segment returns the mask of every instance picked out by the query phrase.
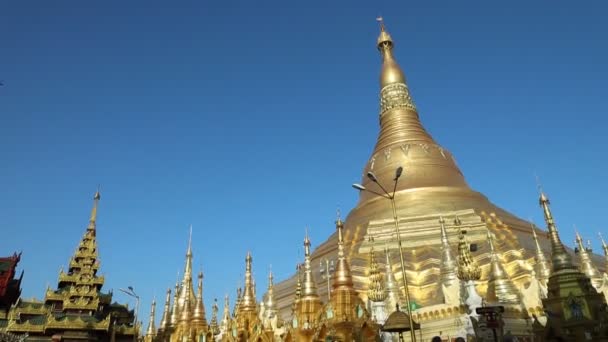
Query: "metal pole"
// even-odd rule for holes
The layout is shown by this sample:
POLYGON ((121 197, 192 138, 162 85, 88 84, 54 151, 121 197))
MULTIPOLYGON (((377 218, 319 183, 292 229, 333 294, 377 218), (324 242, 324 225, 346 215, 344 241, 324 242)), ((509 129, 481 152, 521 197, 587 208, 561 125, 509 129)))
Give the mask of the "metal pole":
POLYGON ((402 275, 404 286, 406 299, 406 303, 408 307, 408 315, 410 327, 411 342, 416 342, 415 329, 413 320, 412 315, 410 296, 408 282, 406 274, 405 265, 402 249, 402 244, 401 240, 397 214, 394 197, 395 193, 394 193, 389 197, 391 204, 397 238, 400 259, 402 275))
POLYGON ((134 330, 133 341, 136 342, 137 342, 138 337, 139 333, 138 324, 138 317, 139 301, 140 299, 138 295, 135 295, 136 301, 135 311, 134 316, 135 323, 134 326, 134 330))

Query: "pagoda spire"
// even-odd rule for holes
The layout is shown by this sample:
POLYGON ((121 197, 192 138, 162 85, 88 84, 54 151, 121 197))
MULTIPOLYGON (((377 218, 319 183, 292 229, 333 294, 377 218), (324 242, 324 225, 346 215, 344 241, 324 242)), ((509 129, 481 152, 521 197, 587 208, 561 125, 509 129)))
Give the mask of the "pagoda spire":
POLYGON ((89 223, 87 230, 93 231, 93 236, 95 233, 96 228, 97 212, 98 204, 100 199, 100 195, 99 186, 96 192, 95 192, 93 200, 94 200, 93 206, 91 212, 89 223))
POLYGON ((394 273, 392 269, 392 265, 390 257, 390 252, 387 246, 384 250, 385 254, 385 280, 387 297, 386 300, 386 306, 392 310, 397 305, 401 303, 401 297, 397 282, 394 273))
POLYGON ((553 273, 565 269, 572 269, 574 268, 570 254, 566 250, 560 239, 559 234, 550 209, 550 203, 549 199, 543 191, 539 188, 540 192, 539 203, 543 211, 545 221, 548 229, 552 250, 552 269, 553 273))
POLYGON ((273 278, 274 280, 273 274, 271 269, 268 276, 268 287, 267 291, 265 304, 266 316, 267 319, 271 319, 278 314, 278 308, 277 303, 275 299, 274 292, 274 283, 273 278))
POLYGON ((602 244, 602 248, 604 252, 605 258, 605 273, 608 273, 608 246, 604 240, 602 234, 600 233, 598 233, 600 239, 602 244))
POLYGON ((534 239, 536 248, 535 259, 535 263, 534 267, 536 275, 543 285, 546 285, 548 279, 551 274, 551 270, 548 262, 541 248, 537 237, 536 230, 532 224, 531 228, 533 235, 534 239))
POLYGON ((444 218, 440 216, 439 221, 441 233, 441 252, 442 254, 440 271, 441 275, 441 280, 444 286, 450 286, 455 283, 456 283, 458 279, 457 274, 457 261, 453 256, 452 251, 450 246, 446 229, 445 222, 444 218))
POLYGON ((495 249, 493 235, 488 228, 487 233, 488 242, 490 249, 490 276, 488 282, 488 296, 489 300, 496 301, 500 303, 512 303, 514 304, 518 302, 518 297, 517 290, 509 278, 503 266, 498 253, 495 249))
POLYGON ((354 291, 352 275, 348 261, 346 259, 344 251, 344 240, 343 235, 344 225, 339 215, 336 222, 336 228, 338 235, 338 258, 336 268, 333 277, 332 287, 334 291, 339 288, 342 288, 354 291))
POLYGON ((227 293, 224 298, 224 302, 223 313, 222 318, 220 324, 220 332, 223 334, 228 334, 230 329, 231 318, 230 307, 229 296, 227 293))
POLYGON ((146 331, 146 338, 150 340, 151 340, 156 336, 155 317, 156 300, 154 299, 153 299, 151 304, 151 308, 148 327, 146 331))
MULTIPOLYGON (((382 63, 379 80, 380 88, 380 130, 374 150, 368 162, 363 171, 362 185, 367 188, 373 188, 377 186, 373 181, 366 176, 368 171, 373 171, 377 177, 378 184, 392 184, 395 167, 406 162, 409 176, 401 180, 397 185, 395 191, 434 187, 442 187, 461 188, 457 190, 470 198, 471 191, 450 152, 439 145, 435 141, 422 125, 418 113, 407 84, 405 75, 394 54, 394 42, 386 28, 382 18, 378 18, 380 25, 380 31, 377 41, 377 47, 382 58, 382 63)), ((360 196, 360 204, 375 199, 376 195, 369 192, 361 191, 360 196)))
POLYGON ((317 290, 316 284, 313 277, 313 273, 311 265, 311 253, 310 249, 311 245, 311 242, 308 236, 308 232, 306 232, 304 243, 305 256, 304 271, 304 280, 302 284, 302 294, 301 292, 302 299, 313 298, 319 298, 317 290))
POLYGON ((253 287, 252 264, 252 257, 250 252, 248 252, 246 258, 245 283, 244 292, 242 297, 239 303, 239 311, 251 311, 255 312, 257 308, 256 299, 254 294, 255 292, 253 287))
POLYGON ((168 328, 170 324, 169 323, 170 318, 171 290, 169 287, 166 292, 166 294, 163 311, 162 317, 160 323, 159 329, 159 333, 164 333, 168 328))
POLYGON ((168 324, 167 328, 172 328, 176 327, 178 322, 179 316, 179 307, 178 303, 179 293, 180 288, 179 287, 179 281, 176 281, 174 295, 173 306, 172 306, 168 324))
MULTIPOLYGON (((68 273, 65 273, 62 267, 59 273, 58 291, 47 291, 47 295, 59 293, 63 296, 63 311, 72 313, 93 314, 98 308, 96 302, 99 301, 99 293, 104 282, 104 278, 97 275, 100 266, 98 255, 98 250, 96 240, 96 224, 98 203, 100 199, 100 194, 97 190, 92 200, 94 201, 88 226, 76 250, 69 263, 68 273)), ((47 296, 47 300, 51 300, 47 296)))
POLYGON ((192 317, 192 324, 196 326, 199 329, 205 328, 207 324, 205 314, 205 309, 203 299, 203 273, 199 271, 198 278, 198 289, 196 297, 196 300, 192 317))
POLYGON ((218 318, 218 314, 219 308, 217 302, 217 298, 214 298, 214 302, 212 306, 212 314, 211 321, 209 327, 211 332, 214 336, 218 334, 219 334, 218 318))
POLYGON ((190 225, 189 232, 189 237, 187 250, 185 258, 184 274, 181 283, 181 290, 179 291, 178 304, 178 308, 180 317, 184 315, 186 299, 188 299, 189 305, 192 307, 195 302, 195 295, 193 287, 193 279, 192 262, 193 258, 192 247, 192 225, 190 225))
POLYGON ((596 287, 599 287, 602 278, 598 270, 594 266, 590 256, 591 248, 585 247, 582 239, 578 231, 575 230, 575 240, 577 247, 575 250, 579 257, 580 270, 589 278, 596 287))

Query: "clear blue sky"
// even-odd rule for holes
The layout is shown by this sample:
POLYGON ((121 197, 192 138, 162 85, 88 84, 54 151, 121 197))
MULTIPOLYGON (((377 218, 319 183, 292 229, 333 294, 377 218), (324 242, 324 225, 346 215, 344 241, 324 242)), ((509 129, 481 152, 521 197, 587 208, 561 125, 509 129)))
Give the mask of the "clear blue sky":
POLYGON ((0 254, 24 251, 19 269, 25 269, 23 296, 41 298, 47 282, 55 286, 60 265, 66 265, 86 227, 95 187, 102 184, 98 226, 98 239, 106 290, 114 289, 117 301, 130 301, 116 289, 132 285, 143 298, 141 314, 147 315, 152 295, 160 298, 182 268, 190 223, 193 227, 195 266, 205 271, 205 300, 209 312, 213 298, 234 293, 243 276, 245 253, 252 250, 259 294, 264 292, 270 263, 279 280, 289 275, 302 255, 302 240, 307 224, 314 246, 333 233, 336 205, 347 213, 358 199, 350 184, 359 180, 378 133, 378 72, 381 60, 374 46, 378 31, 375 16, 382 14, 396 43, 396 55, 405 71, 423 122, 439 143, 453 152, 469 183, 503 208, 541 224, 533 173, 538 172, 550 197, 564 241, 572 244, 575 223, 587 238, 597 240, 597 231, 606 229, 606 80, 608 76, 608 4, 604 1, 413 2, 295 1, 202 1, 158 2, 146 1, 6 1, 0 2, 0 130, 0 254))

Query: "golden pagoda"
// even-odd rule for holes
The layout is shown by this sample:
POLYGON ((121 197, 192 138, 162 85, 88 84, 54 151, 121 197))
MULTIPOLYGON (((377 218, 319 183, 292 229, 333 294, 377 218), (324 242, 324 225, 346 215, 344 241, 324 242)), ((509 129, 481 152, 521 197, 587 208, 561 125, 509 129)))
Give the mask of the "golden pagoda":
MULTIPOLYGON (((167 289, 163 312, 159 327, 154 335, 154 331, 149 328, 145 337, 155 335, 149 339, 160 342, 187 342, 210 341, 213 337, 213 333, 207 324, 203 296, 203 272, 198 273, 198 283, 196 294, 193 285, 193 262, 192 239, 192 227, 190 227, 190 236, 187 249, 183 276, 182 280, 177 282, 175 286, 173 303, 171 303, 171 290, 167 289)), ((152 325, 154 318, 154 310, 151 310, 150 325, 152 325)))
MULTIPOLYGON (((588 274, 590 264, 586 265, 583 259, 580 271, 574 264, 570 255, 562 243, 550 208, 550 201, 542 190, 539 202, 542 208, 550 237, 552 260, 552 273, 548 281, 548 297, 542 300, 547 321, 545 327, 535 325, 536 341, 608 341, 608 314, 606 300, 603 294, 598 292, 592 284, 593 276, 588 274)), ((577 241, 581 247, 581 239, 577 232, 577 241)))
MULTIPOLYGON (((422 325, 422 339, 426 340, 439 335, 466 338, 470 332, 466 326, 469 319, 460 283, 471 281, 468 292, 478 294, 485 302, 505 306, 504 318, 509 322, 510 335, 522 337, 529 335, 531 329, 526 319, 541 310, 542 288, 548 277, 540 254, 548 253, 550 244, 545 234, 539 234, 535 240, 528 222, 493 204, 482 194, 470 188, 453 155, 429 134, 422 123, 404 74, 395 57, 393 40, 381 20, 380 33, 376 43, 383 61, 380 72, 379 134, 370 158, 363 168, 358 204, 350 212, 344 223, 343 240, 343 253, 351 264, 353 288, 364 301, 374 301, 368 295, 368 265, 369 253, 374 245, 386 246, 388 258, 386 265, 400 265, 398 245, 401 240, 409 294, 411 298, 410 309, 401 301, 402 307, 412 310, 412 319, 422 325), (466 227, 466 243, 480 247, 477 251, 459 259, 466 263, 455 269, 451 248, 459 239, 459 225, 466 227), (460 280, 457 275, 471 273, 467 268, 474 264, 479 275, 477 279, 460 280), (394 198, 395 214, 383 193, 386 188, 392 189, 395 183, 394 198), (403 175, 397 184, 395 178, 395 169, 403 167, 403 175), (395 220, 400 230, 400 236, 396 235, 395 220)), ((319 265, 321 260, 338 260, 340 252, 339 244, 340 234, 335 233, 308 254, 302 298, 296 300, 296 307, 303 307, 300 303, 306 295, 314 304, 310 314, 317 311, 320 301, 330 298, 328 291, 319 281, 306 276, 313 273, 312 265, 319 265), (314 289, 314 297, 305 292, 314 289)), ((274 290, 281 317, 287 319, 292 315, 294 295, 300 277, 295 275, 275 285, 274 290)), ((405 292, 401 268, 391 268, 398 284, 397 296, 401 298, 405 292)), ((600 259, 596 256, 589 257, 596 265, 600 259)), ((295 310, 299 325, 304 324, 300 318, 295 310)), ((315 324, 310 316, 310 324, 315 324)))
MULTIPOLYGON (((336 224, 336 229, 338 236, 338 257, 335 271, 333 275, 330 298, 321 311, 320 316, 314 337, 314 341, 324 341, 328 339, 340 341, 373 341, 378 334, 378 325, 371 318, 366 308, 366 304, 359 296, 354 287, 351 270, 344 251, 344 245, 343 234, 344 226, 342 220, 338 217, 336 224)), ((380 279, 376 275, 375 280, 375 290, 384 290, 383 285, 377 286, 380 279)), ((380 293, 376 300, 382 299, 380 293)), ((372 295, 376 292, 371 291, 372 295)))
POLYGON ((47 288, 44 301, 19 299, 9 310, 7 325, 0 330, 15 334, 28 334, 29 339, 55 340, 108 341, 132 341, 138 327, 134 326, 134 311, 129 311, 127 306, 111 302, 113 292, 107 293, 100 292, 106 278, 98 274, 100 265, 96 240, 97 228, 97 212, 100 195, 98 190, 94 196, 94 202, 87 228, 74 254, 70 260, 67 272, 61 268, 57 289, 47 288))

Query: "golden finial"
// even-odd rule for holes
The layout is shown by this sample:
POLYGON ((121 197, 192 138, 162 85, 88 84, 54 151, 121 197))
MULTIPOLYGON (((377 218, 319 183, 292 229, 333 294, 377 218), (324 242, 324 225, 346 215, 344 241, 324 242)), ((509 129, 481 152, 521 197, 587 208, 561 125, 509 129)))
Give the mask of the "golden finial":
POLYGON ((96 221, 97 213, 98 203, 100 199, 100 190, 99 185, 93 197, 94 202, 90 217, 89 223, 88 230, 95 230, 96 226, 96 221))
POLYGON ((376 20, 379 24, 380 28, 380 35, 377 42, 378 46, 378 49, 382 50, 383 44, 388 44, 392 45, 392 40, 390 36, 386 30, 383 17, 382 18, 381 16, 376 18, 376 20))
POLYGON ((310 256, 310 248, 311 244, 308 233, 308 227, 306 227, 305 230, 305 237, 304 241, 305 257, 308 256, 310 256))
MULTIPOLYGON (((377 47, 383 57, 383 62, 380 80, 381 89, 392 84, 401 84, 402 86, 407 88, 405 84, 405 77, 403 72, 394 57, 392 52, 393 48, 393 41, 390 35, 387 31, 382 17, 376 19, 380 24, 380 33, 377 40, 377 47)), ((415 107, 409 95, 401 98, 400 106, 408 107, 415 110, 415 107)))

